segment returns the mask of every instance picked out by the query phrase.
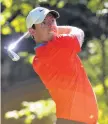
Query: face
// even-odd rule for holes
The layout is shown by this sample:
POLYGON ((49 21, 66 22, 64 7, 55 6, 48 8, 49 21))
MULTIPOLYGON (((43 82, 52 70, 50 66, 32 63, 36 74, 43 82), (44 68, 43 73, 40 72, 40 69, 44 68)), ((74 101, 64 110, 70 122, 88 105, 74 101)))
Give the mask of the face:
POLYGON ((36 24, 35 27, 34 31, 35 30, 34 36, 36 40, 36 42, 40 42, 47 41, 51 40, 53 37, 53 36, 57 34, 57 27, 56 20, 53 15, 49 13, 41 24, 36 24))

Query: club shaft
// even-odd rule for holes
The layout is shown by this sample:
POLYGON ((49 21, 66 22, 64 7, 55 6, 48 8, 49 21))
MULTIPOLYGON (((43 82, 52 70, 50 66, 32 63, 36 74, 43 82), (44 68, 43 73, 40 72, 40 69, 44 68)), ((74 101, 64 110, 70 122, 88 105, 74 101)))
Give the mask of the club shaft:
POLYGON ((27 32, 15 42, 17 44, 25 38, 26 38, 26 36, 30 33, 28 32, 27 32))

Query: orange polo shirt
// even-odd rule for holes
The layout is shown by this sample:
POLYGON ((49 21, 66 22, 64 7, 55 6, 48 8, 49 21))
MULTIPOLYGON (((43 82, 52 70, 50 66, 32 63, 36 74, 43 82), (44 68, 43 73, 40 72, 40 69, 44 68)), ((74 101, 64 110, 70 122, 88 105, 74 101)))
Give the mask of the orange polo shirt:
POLYGON ((64 35, 61 35, 57 36, 51 41, 40 46, 36 48, 36 55, 34 58, 33 63, 33 67, 35 71, 39 76, 48 90, 56 104, 56 112, 57 118, 62 118, 70 120, 76 120, 74 121, 84 122, 88 124, 96 124, 98 116, 98 112, 96 100, 95 96, 90 83, 86 74, 83 66, 77 54, 81 50, 80 47, 79 43, 76 37, 77 36, 64 35))

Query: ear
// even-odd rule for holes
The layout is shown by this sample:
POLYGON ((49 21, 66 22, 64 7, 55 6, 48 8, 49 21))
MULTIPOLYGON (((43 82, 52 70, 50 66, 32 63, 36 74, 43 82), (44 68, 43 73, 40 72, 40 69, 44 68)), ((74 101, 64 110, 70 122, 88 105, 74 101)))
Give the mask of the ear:
POLYGON ((29 32, 33 37, 35 33, 35 30, 32 28, 29 28, 29 32))

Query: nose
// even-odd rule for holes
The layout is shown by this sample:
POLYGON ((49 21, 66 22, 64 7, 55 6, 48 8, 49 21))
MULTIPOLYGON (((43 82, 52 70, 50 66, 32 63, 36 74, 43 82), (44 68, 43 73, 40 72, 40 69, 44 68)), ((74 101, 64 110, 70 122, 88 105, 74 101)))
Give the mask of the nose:
POLYGON ((48 27, 53 30, 55 29, 55 25, 52 21, 52 23, 50 23, 49 22, 48 27))
POLYGON ((55 22, 51 20, 47 23, 49 27, 50 26, 56 25, 55 24, 55 22))
POLYGON ((55 25, 52 25, 50 28, 50 30, 56 33, 57 33, 57 29, 55 25))
POLYGON ((47 24, 49 26, 47 27, 52 27, 53 26, 51 22, 47 24))

